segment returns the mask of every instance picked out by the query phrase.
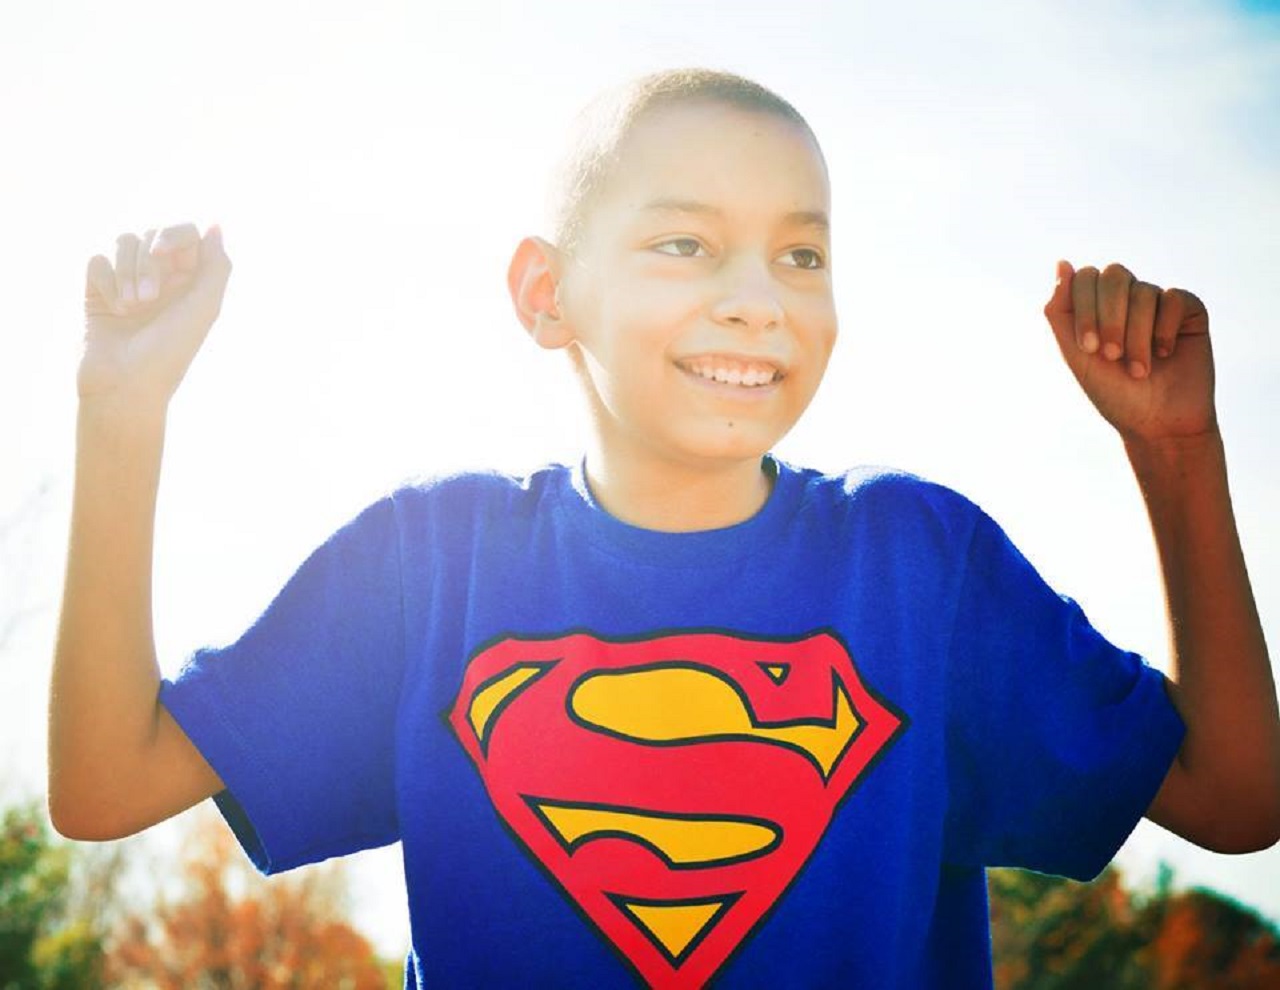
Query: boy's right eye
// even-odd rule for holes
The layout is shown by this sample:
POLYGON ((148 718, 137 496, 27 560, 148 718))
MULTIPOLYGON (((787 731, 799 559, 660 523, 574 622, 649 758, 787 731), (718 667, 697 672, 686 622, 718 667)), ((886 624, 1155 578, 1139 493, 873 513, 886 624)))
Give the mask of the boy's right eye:
POLYGON ((682 257, 696 257, 700 252, 705 253, 703 245, 696 238, 688 237, 675 238, 653 245, 653 249, 662 253, 682 257))

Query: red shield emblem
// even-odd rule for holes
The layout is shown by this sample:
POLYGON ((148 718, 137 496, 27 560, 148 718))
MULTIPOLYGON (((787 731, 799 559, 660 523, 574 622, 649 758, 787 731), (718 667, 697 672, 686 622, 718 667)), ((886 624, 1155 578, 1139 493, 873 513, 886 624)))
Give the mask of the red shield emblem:
POLYGON ((706 984, 774 905, 812 853, 840 803, 869 765, 901 731, 904 719, 865 687, 841 641, 827 632, 792 641, 757 640, 725 633, 696 632, 619 642, 579 632, 552 639, 506 638, 480 651, 470 663, 448 721, 479 771, 498 814, 642 979, 654 986, 681 988, 706 984))

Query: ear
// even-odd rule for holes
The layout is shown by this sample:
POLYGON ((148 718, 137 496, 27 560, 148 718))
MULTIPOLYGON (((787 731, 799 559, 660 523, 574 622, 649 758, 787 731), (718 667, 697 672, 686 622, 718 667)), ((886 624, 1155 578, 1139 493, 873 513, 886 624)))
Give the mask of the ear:
POLYGON ((555 246, 538 237, 525 237, 516 248, 508 269, 508 286, 517 317, 536 343, 548 349, 564 348, 572 341, 572 334, 561 312, 557 292, 559 281, 560 254, 555 246))

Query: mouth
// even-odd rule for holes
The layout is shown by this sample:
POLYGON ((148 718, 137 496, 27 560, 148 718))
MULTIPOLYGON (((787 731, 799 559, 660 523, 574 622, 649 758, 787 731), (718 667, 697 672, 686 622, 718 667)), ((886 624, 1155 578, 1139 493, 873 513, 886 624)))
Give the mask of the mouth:
POLYGON ((785 374, 779 366, 768 360, 735 358, 718 355, 707 355, 676 361, 677 366, 687 373, 710 382, 749 389, 763 388, 778 383, 785 374))

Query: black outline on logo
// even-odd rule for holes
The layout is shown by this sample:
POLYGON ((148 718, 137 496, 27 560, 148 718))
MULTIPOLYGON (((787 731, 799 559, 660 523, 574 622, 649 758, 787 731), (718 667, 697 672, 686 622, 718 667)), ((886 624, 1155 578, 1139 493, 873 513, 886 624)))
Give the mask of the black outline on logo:
POLYGON ((581 847, 596 839, 616 838, 633 843, 649 850, 671 870, 703 870, 749 862, 764 857, 779 847, 783 839, 783 829, 778 823, 765 819, 740 815, 718 815, 706 813, 682 813, 593 802, 577 802, 538 798, 523 793, 521 797, 559 845, 571 856, 581 847), (561 808, 626 813, 677 821, 731 822, 758 826, 769 830, 774 836, 767 845, 753 852, 692 863, 678 863, 669 858, 663 851, 639 835, 619 829, 602 829, 590 832, 571 842, 566 841, 542 810, 543 805, 561 808))
POLYGON ((848 752, 867 724, 867 719, 859 713, 837 672, 832 669, 832 714, 830 718, 816 717, 802 717, 776 722, 766 722, 758 719, 742 686, 725 673, 698 662, 685 660, 663 660, 617 669, 595 670, 579 676, 570 686, 565 697, 566 714, 571 722, 590 732, 611 737, 637 745, 662 748, 690 746, 705 742, 739 741, 781 747, 804 757, 815 769, 825 785, 837 771, 848 752), (664 740, 647 739, 627 734, 586 720, 574 711, 573 699, 577 691, 586 681, 601 678, 625 676, 641 671, 684 669, 702 672, 723 682, 735 692, 753 728, 770 729, 805 727, 834 730, 839 712, 839 698, 841 694, 857 723, 832 763, 829 772, 825 771, 815 755, 801 745, 784 740, 765 738, 744 733, 722 732, 664 740))
POLYGON ((672 899, 657 899, 633 897, 607 891, 601 891, 675 969, 679 968, 715 928, 723 917, 741 897, 743 892, 735 892, 698 898, 672 899), (697 934, 678 955, 673 955, 635 915, 628 909, 628 905, 637 905, 659 907, 676 907, 717 903, 721 906, 704 924, 697 934))
POLYGON ((506 695, 495 707, 487 719, 483 734, 476 733, 470 717, 470 706, 461 715, 476 736, 477 742, 482 753, 487 757, 490 737, 502 713, 521 694, 539 680, 563 658, 558 658, 548 661, 534 661, 515 663, 477 685, 470 695, 470 703, 474 704, 477 695, 485 689, 509 676, 518 669, 535 668, 535 673, 506 695))

